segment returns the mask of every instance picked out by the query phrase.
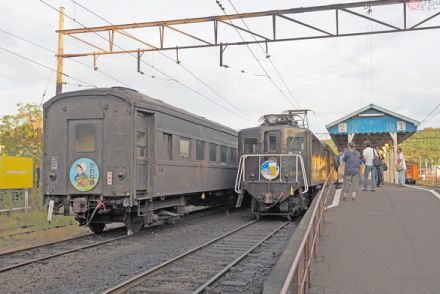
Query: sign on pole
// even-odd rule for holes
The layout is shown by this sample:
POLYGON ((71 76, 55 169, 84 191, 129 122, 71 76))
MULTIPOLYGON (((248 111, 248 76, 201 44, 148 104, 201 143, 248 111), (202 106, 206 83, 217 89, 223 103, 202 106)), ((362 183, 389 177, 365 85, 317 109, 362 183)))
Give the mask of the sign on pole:
POLYGON ((0 156, 0 189, 27 189, 33 187, 33 159, 29 157, 0 156))

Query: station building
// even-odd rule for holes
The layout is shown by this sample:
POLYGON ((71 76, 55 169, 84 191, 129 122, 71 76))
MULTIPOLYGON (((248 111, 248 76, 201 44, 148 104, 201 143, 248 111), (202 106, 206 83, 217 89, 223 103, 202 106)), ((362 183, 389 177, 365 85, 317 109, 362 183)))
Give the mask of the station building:
POLYGON ((394 112, 374 104, 370 104, 333 122, 325 126, 336 145, 339 151, 346 147, 348 142, 354 142, 360 152, 364 147, 364 141, 370 141, 374 147, 378 147, 382 150, 385 157, 385 162, 389 168, 387 172, 384 173, 385 181, 392 183, 397 183, 397 173, 394 168, 396 160, 397 146, 416 132, 420 122, 400 114, 394 112))

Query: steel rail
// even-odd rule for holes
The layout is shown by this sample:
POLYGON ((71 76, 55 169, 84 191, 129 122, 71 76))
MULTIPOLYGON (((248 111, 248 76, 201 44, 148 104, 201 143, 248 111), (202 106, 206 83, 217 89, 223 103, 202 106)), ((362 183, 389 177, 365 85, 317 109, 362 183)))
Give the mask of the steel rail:
POLYGON ((258 219, 253 221, 249 222, 244 225, 237 228, 211 240, 207 242, 177 256, 156 266, 125 281, 101 293, 104 294, 116 294, 123 293, 134 287, 147 280, 152 276, 158 273, 171 264, 189 255, 214 243, 247 227, 258 222, 258 219))
MULTIPOLYGON (((125 236, 121 236, 107 240, 83 246, 78 247, 68 250, 54 254, 45 256, 20 263, 9 266, 2 268, 0 268, 0 273, 27 265, 41 261, 53 258, 64 255, 81 250, 90 248, 98 246, 104 244, 112 242, 118 240, 130 237, 135 235, 123 235, 125 236)), ((38 247, 48 246, 50 245, 42 245, 44 246, 40 246, 38 247)), ((23 251, 25 250, 20 250, 23 251)))
MULTIPOLYGON (((27 265, 37 262, 57 257, 78 251, 89 248, 96 247, 108 243, 122 239, 139 235, 138 233, 133 235, 125 235, 113 238, 95 243, 81 246, 61 252, 54 254, 45 256, 20 263, 8 266, 0 269, 0 273, 27 265)), ((61 240, 47 243, 12 251, 7 252, 0 254, 0 258, 1 257, 18 253, 32 250, 61 243, 79 239, 84 238, 89 236, 93 236, 96 234, 89 234, 85 235, 61 240)), ((199 212, 209 211, 209 210, 221 208, 222 206, 218 207, 212 207, 195 211, 189 214, 196 214, 199 212)), ((182 219, 182 222, 188 221, 196 219, 207 215, 205 214, 201 216, 197 215, 191 218, 182 219)), ((122 228, 124 227, 119 227, 106 231, 110 231, 122 228)))
POLYGON ((245 252, 240 256, 224 268, 209 280, 201 286, 196 290, 191 293, 193 294, 198 294, 204 291, 208 287, 211 285, 221 277, 227 273, 230 269, 241 261, 262 244, 290 223, 291 222, 286 222, 270 233, 262 239, 256 244, 245 252))
MULTIPOLYGON (((75 237, 69 238, 37 245, 24 248, 16 250, 0 253, 0 257, 1 257, 22 252, 36 249, 41 248, 47 246, 54 245, 59 243, 71 241, 96 235, 94 233, 90 233, 90 234, 83 235, 75 237)), ((121 228, 123 227, 119 227, 111 229, 104 231, 107 232, 121 228)), ((31 233, 38 232, 38 230, 28 233, 30 234, 31 233)), ((14 235, 10 235, 7 237, 12 236, 18 235, 20 234, 16 234, 14 235)), ((4 238, 3 236, 0 238, 4 238)), ((22 233, 25 234, 27 233, 22 233)))
MULTIPOLYGON (((25 230, 14 233, 7 235, 9 234, 0 235, 0 239, 22 235, 30 234, 41 231, 46 230, 50 230, 62 228, 69 226, 71 226, 71 224, 66 224, 68 225, 61 225, 50 227, 45 229, 41 229, 29 230, 27 231, 25 230)), ((25 226, 28 227, 33 227, 33 225, 28 225, 30 226, 25 226)), ((21 228, 23 228, 22 226, 21 228)))

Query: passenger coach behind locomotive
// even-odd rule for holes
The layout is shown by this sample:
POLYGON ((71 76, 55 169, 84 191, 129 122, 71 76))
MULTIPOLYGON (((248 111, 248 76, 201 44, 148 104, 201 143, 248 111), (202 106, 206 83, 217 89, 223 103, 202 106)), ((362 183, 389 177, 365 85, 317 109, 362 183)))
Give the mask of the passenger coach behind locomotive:
POLYGON ((66 215, 72 206, 76 219, 82 225, 88 225, 93 232, 102 232, 106 223, 117 222, 124 222, 130 232, 136 231, 144 224, 150 224, 165 218, 183 215, 185 204, 199 204, 208 205, 226 201, 224 197, 232 197, 237 164, 237 135, 236 131, 151 98, 130 89, 120 88, 106 88, 64 93, 53 98, 44 104, 44 193, 45 201, 54 200, 57 207, 63 206, 66 215))
POLYGON ((237 207, 241 205, 242 198, 247 194, 252 197, 252 211, 258 219, 261 215, 282 215, 292 219, 309 206, 313 192, 321 187, 325 181, 330 170, 331 156, 332 152, 330 148, 324 144, 307 128, 307 110, 296 110, 294 111, 286 111, 281 114, 266 115, 261 118, 262 124, 258 127, 246 129, 239 131, 239 149, 240 159, 235 189, 239 196, 237 202, 237 207))

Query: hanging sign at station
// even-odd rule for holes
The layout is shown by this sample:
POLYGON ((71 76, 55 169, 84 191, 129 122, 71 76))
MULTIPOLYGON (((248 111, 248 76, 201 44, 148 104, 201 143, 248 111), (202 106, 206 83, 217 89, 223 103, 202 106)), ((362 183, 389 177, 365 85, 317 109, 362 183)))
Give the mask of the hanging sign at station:
POLYGON ((404 121, 397 121, 397 130, 400 131, 406 131, 406 122, 404 121))
POLYGON ((260 167, 260 171, 262 176, 268 180, 272 180, 278 177, 279 173, 279 165, 277 161, 272 159, 271 159, 264 162, 263 163, 260 167))
POLYGON ((33 187, 33 159, 29 157, 2 156, 1 156, 0 157, 0 189, 27 189, 33 187))
POLYGON ((338 126, 338 131, 339 133, 343 133, 347 132, 347 123, 339 123, 338 126))

